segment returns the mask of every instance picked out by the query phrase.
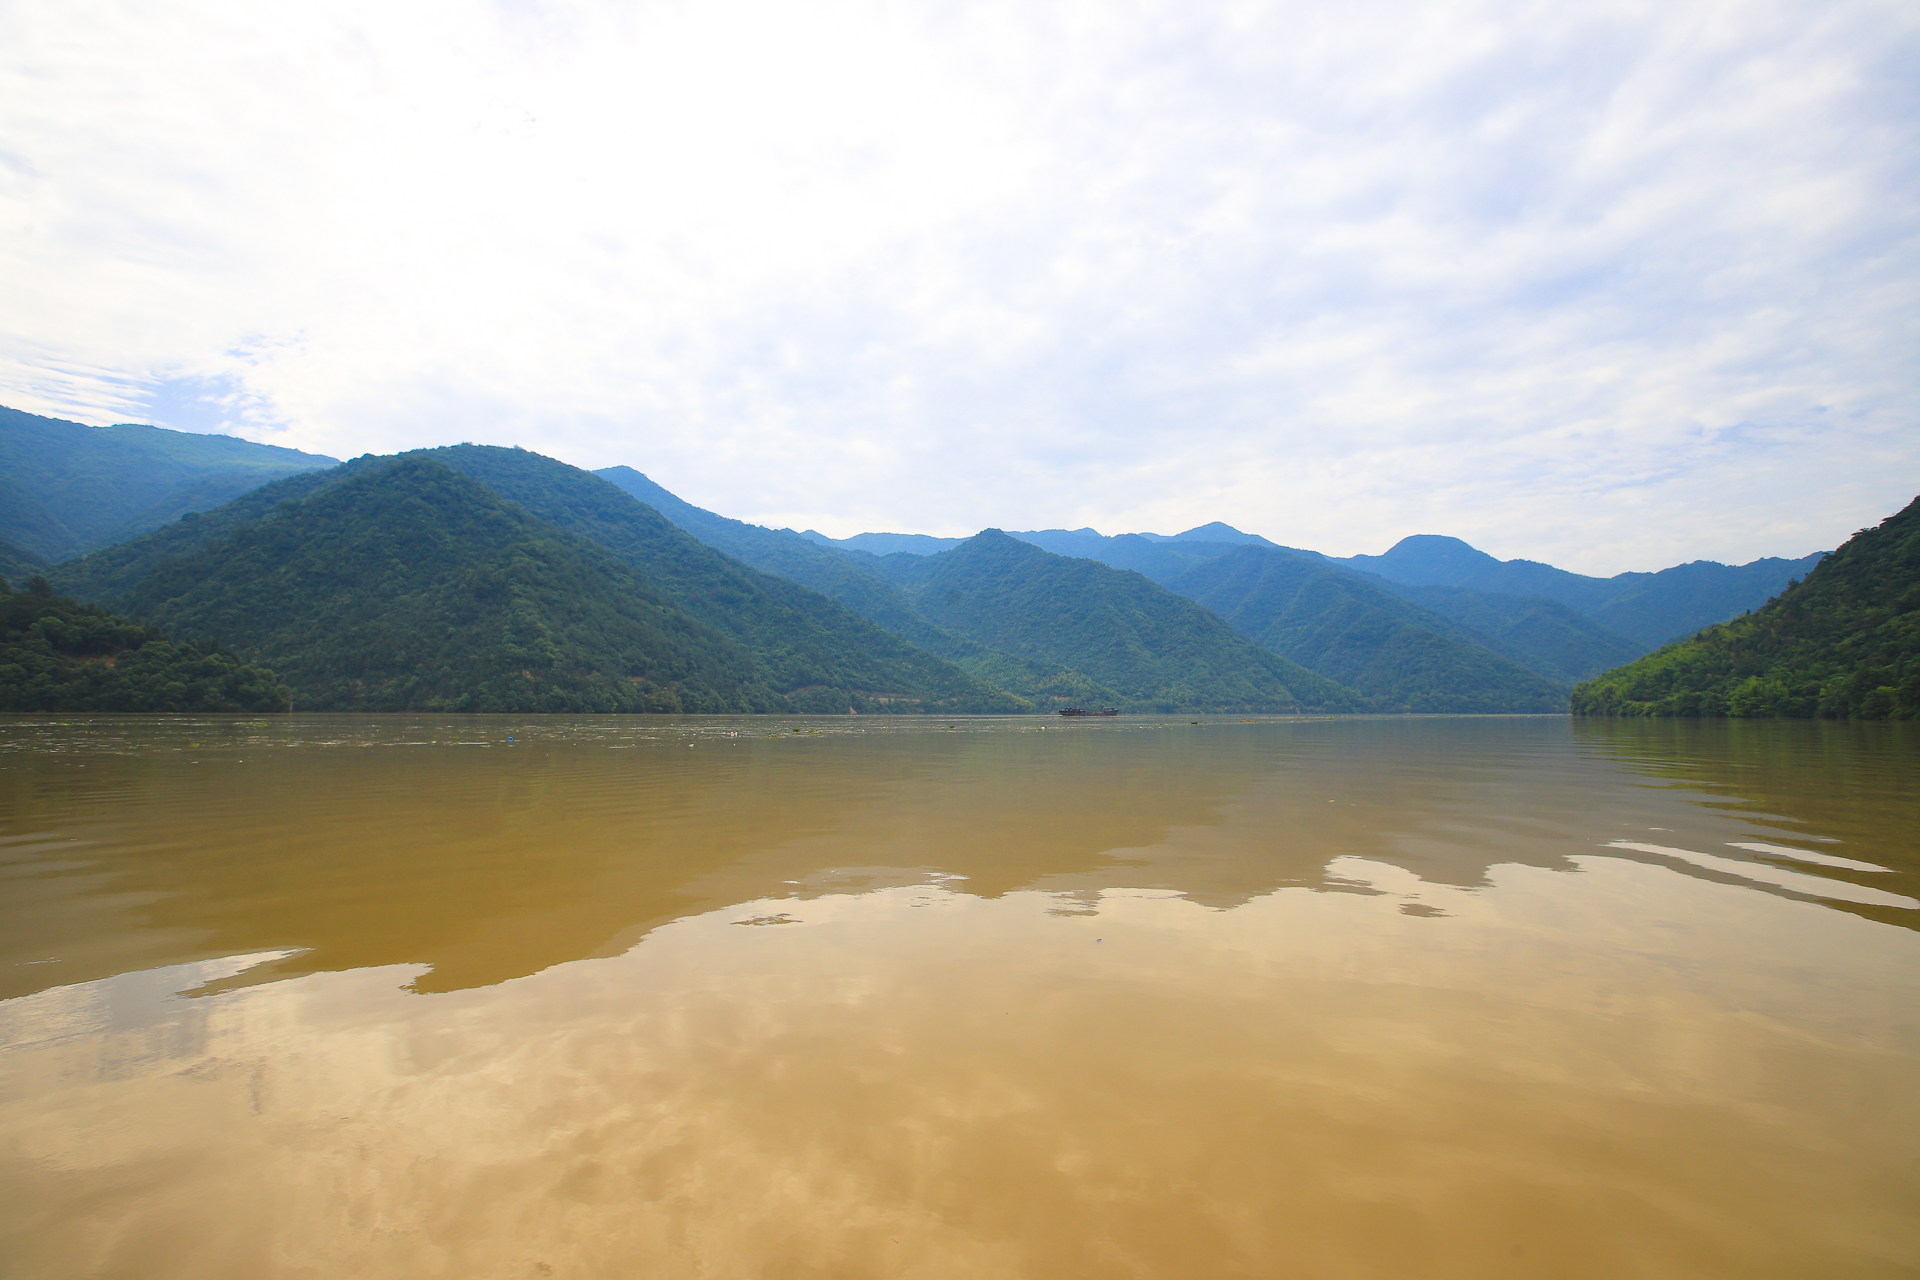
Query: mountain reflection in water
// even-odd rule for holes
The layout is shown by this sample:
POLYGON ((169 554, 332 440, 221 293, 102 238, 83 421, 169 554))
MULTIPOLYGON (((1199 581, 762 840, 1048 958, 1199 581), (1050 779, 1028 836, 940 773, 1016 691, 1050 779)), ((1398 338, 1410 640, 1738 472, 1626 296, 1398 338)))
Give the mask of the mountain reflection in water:
POLYGON ((16 717, 0 722, 0 975, 0 1162, 24 1193, 4 1215, 8 1239, 52 1274, 1267 1275, 1892 1275, 1920 1263, 1909 1202, 1920 918, 1920 742, 1907 725, 1570 722, 1559 718, 1120 721, 296 716, 262 719, 16 717), (188 1193, 254 1198, 252 1220, 211 1233, 188 1193))

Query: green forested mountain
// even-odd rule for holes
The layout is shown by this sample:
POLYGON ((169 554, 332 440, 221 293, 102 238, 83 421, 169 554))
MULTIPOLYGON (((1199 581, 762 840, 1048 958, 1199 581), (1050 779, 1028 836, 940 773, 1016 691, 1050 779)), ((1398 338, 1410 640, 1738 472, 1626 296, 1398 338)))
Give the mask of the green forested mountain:
POLYGON ((1876 528, 1861 531, 1799 581, 1757 611, 1700 633, 1576 687, 1571 702, 1576 715, 1920 718, 1920 498, 1876 528))
POLYGON ((1635 657, 1649 647, 1617 634, 1571 608, 1544 597, 1503 595, 1465 587, 1415 586, 1394 582, 1316 553, 1281 547, 1217 522, 1173 537, 1141 534, 1103 536, 1090 529, 1011 533, 1015 537, 1059 554, 1091 558, 1116 568, 1132 569, 1165 586, 1246 546, 1296 558, 1315 572, 1337 571, 1351 581, 1356 596, 1376 600, 1380 588, 1420 607, 1402 619, 1402 626, 1433 631, 1422 643, 1442 647, 1455 643, 1482 649, 1565 686, 1635 657), (1454 624, 1449 628, 1420 609, 1454 624))
POLYGON ((616 465, 593 473, 663 515, 667 520, 700 541, 751 566, 798 583, 843 604, 861 616, 938 654, 945 638, 930 633, 897 589, 843 554, 787 530, 775 530, 724 517, 686 502, 631 468, 616 465))
POLYGON ((171 524, 54 566, 47 574, 55 587, 81 600, 102 604, 111 609, 121 608, 135 588, 164 563, 190 555, 270 513, 278 507, 336 485, 381 461, 368 455, 338 467, 301 473, 260 486, 221 506, 205 512, 188 512, 171 524))
POLYGON ((1619 593, 1586 612, 1610 630, 1654 647, 1757 608, 1818 565, 1825 554, 1817 552, 1797 559, 1770 557, 1734 567, 1709 561, 1694 561, 1652 573, 1628 573, 1604 581, 1618 585, 1619 593))
POLYGON ((214 507, 279 476, 335 465, 334 459, 236 439, 130 424, 102 428, 0 408, 0 538, 54 563, 161 526, 188 512, 214 507))
MULTIPOLYGON (((1520 561, 1500 562, 1450 538, 1406 539, 1386 556, 1331 560, 1213 524, 1178 535, 1101 535, 1091 529, 982 534, 942 553, 875 555, 702 512, 624 466, 590 474, 525 451, 464 445, 258 479, 324 459, 251 457, 246 493, 130 540, 50 567, 32 546, 0 544, 0 571, 44 572, 60 590, 186 634, 213 637, 277 668, 303 706, 685 709, 1006 711, 1097 703, 1135 708, 1505 711, 1553 710, 1568 682, 1631 656, 1638 645, 1594 620, 1611 608, 1645 632, 1686 611, 1713 613, 1792 562, 1690 566, 1602 581, 1520 561), (527 649, 510 619, 538 618, 550 631, 546 665, 500 666, 527 649), (511 584, 492 613, 458 603, 495 579, 511 584), (401 561, 373 559, 381 540, 418 551, 401 561), (1524 586, 1519 596, 1447 579, 1524 586), (332 568, 314 561, 314 545, 336 550, 332 568)), ((77 431, 181 453, 194 465, 263 447, 148 428, 95 429, 34 419, 13 440, 77 431)), ((167 502, 211 494, 232 478, 214 469, 169 488, 167 502)), ((38 519, 8 492, 0 492, 8 518, 38 519)))
MULTIPOLYGON (((921 590, 919 580, 952 540, 870 534, 840 541, 753 526, 694 507, 631 469, 620 467, 596 472, 653 506, 695 536, 767 570, 788 576, 835 597, 870 618, 987 680, 1049 707, 1075 702, 1157 704, 1165 699, 1143 699, 1136 673, 1111 679, 1090 673, 1063 650, 1049 647, 1007 648, 996 629, 945 612, 921 590), (900 542, 913 549, 880 556, 859 548, 884 550, 900 542)), ((1169 579, 1248 545, 1268 547, 1266 541, 1216 523, 1172 537, 1137 535, 1103 536, 1090 529, 1001 534, 1063 556, 1096 561, 1111 568, 1135 570, 1156 581, 1169 579)), ((1499 705, 1558 709, 1567 679, 1557 689, 1482 651, 1467 664, 1503 674, 1480 673, 1496 685, 1502 677, 1520 682, 1499 705)), ((1474 641, 1441 619, 1428 617, 1405 627, 1439 627, 1425 642, 1443 649, 1473 647, 1474 641)), ((1340 696, 1323 689, 1316 697, 1329 706, 1340 696)), ((1333 572, 1320 557, 1311 557, 1322 573, 1333 572)), ((1484 703, 1466 695, 1461 705, 1484 703)), ((1362 574, 1342 573, 1364 584, 1362 574)), ((1390 605, 1409 617, 1419 613, 1390 605)), ((1578 673, 1603 669, 1603 662, 1578 673)), ((1525 635, 1525 622, 1514 629, 1525 635)))
POLYGON ((595 543, 638 571, 669 600, 756 655, 774 689, 829 711, 844 711, 853 701, 840 698, 840 691, 856 691, 869 707, 947 711, 1019 711, 1023 703, 860 615, 822 593, 775 574, 755 570, 682 530, 655 509, 598 476, 524 450, 462 445, 423 452, 472 477, 550 525, 595 543))
POLYGON ((126 598, 129 613, 189 634, 212 635, 273 667, 307 709, 504 711, 785 710, 749 653, 691 618, 608 554, 546 526, 465 476, 429 459, 405 458, 367 467, 153 570, 126 598))
POLYGON ((44 578, 35 576, 17 593, 0 577, 0 711, 109 712, 279 711, 288 708, 288 691, 276 681, 272 672, 246 663, 213 645, 176 642, 160 631, 54 594, 44 578))
POLYGON ((897 555, 879 561, 929 622, 1014 658, 1077 672, 1115 692, 1123 705, 1141 709, 1219 711, 1365 709, 1365 700, 1334 682, 1249 643, 1211 613, 1138 575, 1090 560, 1057 556, 995 530, 986 530, 955 550, 928 557, 897 555))
MULTIPOLYGON (((628 467, 612 467, 595 472, 651 505, 702 540, 760 567, 812 586, 897 631, 912 624, 899 616, 900 602, 864 570, 879 558, 904 553, 921 556, 938 554, 960 546, 968 539, 874 532, 836 540, 813 531, 772 530, 723 517, 695 507, 628 467)), ((1251 536, 1214 524, 1227 540, 1212 543, 1191 537, 1195 531, 1169 538, 1137 534, 1105 536, 1090 528, 1071 530, 1008 531, 1008 535, 1058 555, 1098 560, 1115 568, 1135 570, 1159 583, 1245 543, 1251 536)))
MULTIPOLYGON (((1093 558, 1114 567, 1134 569, 1162 584, 1241 545, 1262 546, 1403 587, 1460 588, 1450 596, 1401 594, 1479 633, 1478 641, 1495 652, 1554 679, 1579 679, 1633 655, 1621 653, 1618 640, 1630 641, 1638 653, 1755 607, 1818 562, 1818 554, 1796 560, 1768 558, 1735 567, 1701 560, 1653 573, 1624 573, 1611 578, 1593 578, 1527 560, 1501 561, 1456 538, 1428 534, 1404 538, 1384 555, 1338 558, 1288 547, 1215 521, 1177 535, 1140 534, 1102 535, 1090 528, 1011 533, 1057 554, 1093 558), (1566 615, 1552 611, 1518 609, 1499 600, 1475 600, 1460 591, 1548 600, 1587 617, 1600 631, 1569 625, 1566 615)), ((875 532, 837 541, 810 532, 809 540, 845 551, 934 553, 955 540, 875 532)))
POLYGON ((1367 579, 1408 601, 1466 628, 1476 641, 1493 652, 1560 684, 1570 685, 1628 661, 1645 652, 1646 646, 1616 633, 1566 605, 1540 596, 1519 596, 1460 587, 1395 583, 1369 575, 1367 579))
POLYGON ((1102 535, 1091 529, 1015 532, 1010 535, 1058 554, 1095 559, 1116 568, 1135 570, 1163 585, 1246 546, 1292 556, 1317 569, 1338 571, 1359 584, 1353 591, 1371 600, 1373 588, 1383 588, 1456 625, 1436 625, 1436 618, 1418 613, 1404 618, 1404 626, 1435 631, 1423 643, 1433 645, 1461 644, 1486 650, 1563 686, 1633 658, 1650 647, 1619 635, 1569 607, 1541 596, 1510 596, 1465 587, 1415 586, 1397 583, 1317 553, 1284 547, 1217 522, 1172 536, 1142 534, 1102 535))
POLYGON ((1079 703, 1111 704, 1122 700, 1121 695, 1083 674, 1053 663, 1020 658, 939 626, 920 613, 898 586, 876 571, 880 559, 867 553, 838 551, 789 530, 773 530, 724 517, 689 504, 629 467, 611 467, 594 473, 654 509, 695 538, 754 567, 811 588, 919 648, 957 666, 988 685, 1006 691, 1042 710, 1079 703))
POLYGON ((1359 576, 1265 547, 1243 546, 1171 580, 1168 588, 1214 611, 1244 637, 1371 698, 1381 710, 1432 713, 1556 712, 1565 708, 1566 687, 1486 650, 1458 625, 1410 603, 1359 576))
MULTIPOLYGON (((1337 570, 1409 600, 1465 629, 1465 634, 1442 627, 1439 637, 1478 646, 1555 682, 1569 685, 1641 654, 1658 641, 1640 642, 1615 632, 1559 601, 1536 595, 1510 595, 1470 587, 1408 584, 1318 553, 1280 546, 1217 521, 1176 535, 1138 534, 1103 535, 1092 529, 1009 532, 1012 536, 1058 554, 1093 559, 1117 568, 1132 569, 1164 585, 1243 546, 1261 547, 1298 557, 1315 566, 1337 570)), ((1659 632, 1664 625, 1724 608, 1721 618, 1745 606, 1719 598, 1731 589, 1739 601, 1756 588, 1739 580, 1754 573, 1753 565, 1734 572, 1731 586, 1722 566, 1690 566, 1662 575, 1636 575, 1651 580, 1651 589, 1622 598, 1618 608, 1635 616, 1637 626, 1659 632), (1686 596, 1695 587, 1702 592, 1697 600, 1686 596), (1671 596, 1684 597, 1677 610, 1671 596)), ((803 537, 849 554, 897 549, 920 555, 937 553, 959 540, 892 534, 865 534, 838 541, 810 532, 803 537)), ((1526 562, 1500 562, 1454 539, 1415 539, 1402 544, 1447 543, 1464 563, 1526 568, 1526 562)), ((1533 566, 1551 579, 1601 585, 1602 606, 1623 588, 1607 580, 1584 579, 1547 566, 1533 566)), ((1440 555, 1442 577, 1450 556, 1440 555)), ((1430 618, 1414 625, 1431 626, 1430 618)))
POLYGON ((44 558, 4 540, 0 540, 0 576, 13 581, 23 581, 37 574, 41 574, 51 567, 44 558))
MULTIPOLYGON (((585 472, 526 451, 460 446, 399 457, 454 465, 485 482, 487 493, 510 500, 521 515, 533 514, 539 537, 582 538, 621 561, 624 574, 653 599, 743 653, 751 675, 734 672, 735 693, 713 680, 680 700, 684 706, 726 709, 845 711, 1009 711, 1023 709, 1023 702, 917 649, 802 587, 743 567, 669 525, 659 514, 585 472)), ((367 456, 331 470, 278 480, 212 512, 192 515, 141 538, 59 566, 53 574, 64 590, 145 616, 172 597, 171 576, 183 559, 203 566, 229 553, 233 537, 266 519, 283 517, 289 504, 320 497, 397 461, 367 456)), ((551 698, 570 699, 574 709, 669 709, 675 698, 614 697, 575 672, 551 698)), ((452 666, 447 679, 416 695, 395 689, 382 697, 411 698, 404 705, 454 706, 460 700, 448 691, 486 666, 452 666)), ((346 705, 352 700, 337 688, 312 685, 306 667, 279 663, 305 706, 346 705)), ((252 644, 226 620, 214 622, 195 612, 209 632, 242 647, 252 644)), ((445 607, 458 592, 451 586, 417 608, 445 607)), ((576 658, 596 652, 591 635, 570 649, 576 658)), ((474 700, 474 707, 496 705, 504 695, 498 689, 474 700)), ((437 570, 458 575, 457 557, 441 556, 437 570)), ((264 570, 267 562, 256 555, 234 575, 264 570)), ((354 518, 383 517, 378 507, 354 518)), ((460 554, 479 554, 477 543, 460 554)))

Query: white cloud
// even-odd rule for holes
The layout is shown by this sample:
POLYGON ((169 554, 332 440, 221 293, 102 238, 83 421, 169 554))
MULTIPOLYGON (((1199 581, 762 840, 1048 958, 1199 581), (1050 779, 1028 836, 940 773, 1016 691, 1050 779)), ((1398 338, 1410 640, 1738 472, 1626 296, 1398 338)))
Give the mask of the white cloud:
POLYGON ((1407 532, 1453 532, 1491 550, 1600 572, 1827 547, 1920 489, 1915 150, 1920 13, 1903 4, 1227 4, 661 4, 21 3, 0 14, 0 403, 96 421, 162 416, 343 456, 467 439, 520 444, 587 466, 626 461, 703 506, 770 523, 962 533, 987 524, 1173 530, 1215 518, 1328 552, 1377 551, 1407 532))

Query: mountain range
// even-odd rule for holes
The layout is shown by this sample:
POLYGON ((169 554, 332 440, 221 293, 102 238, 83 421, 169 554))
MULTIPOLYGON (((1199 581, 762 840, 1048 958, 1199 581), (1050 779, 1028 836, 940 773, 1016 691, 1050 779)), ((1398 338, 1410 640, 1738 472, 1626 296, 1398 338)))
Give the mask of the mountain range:
POLYGON ((1570 699, 1575 713, 1605 715, 1897 719, 1920 719, 1920 497, 1873 529, 1864 529, 1766 605, 1578 686, 1570 699))
POLYGON ((1352 691, 1276 653, 1248 642, 1215 614, 1134 574, 1090 560, 1060 557, 989 528, 948 552, 926 557, 896 555, 877 562, 875 570, 901 587, 918 614, 934 625, 1018 659, 1067 668, 1118 692, 1123 700, 1161 710, 1240 711, 1281 709, 1362 710, 1367 704, 1352 691))
POLYGON ((1220 616, 1242 635, 1373 698, 1381 707, 1412 712, 1553 712, 1565 706, 1564 686, 1497 653, 1477 634, 1363 579, 1269 548, 1247 544, 1186 571, 1167 585, 1220 616))
POLYGON ((281 476, 337 465, 337 459, 220 436, 178 432, 146 425, 124 424, 100 428, 0 407, 0 564, 18 564, 23 555, 49 565, 112 544, 178 519, 183 513, 210 509, 281 476))
POLYGON ((840 541, 733 520, 691 505, 627 466, 590 473, 524 450, 464 445, 348 462, 142 426, 98 429, 0 410, 0 455, 32 462, 0 495, 0 575, 43 573, 59 591, 175 633, 225 645, 269 669, 307 709, 1015 712, 1088 704, 1163 711, 1543 712, 1564 710, 1571 685, 1638 657, 1660 640, 1751 608, 1815 560, 1693 565, 1599 580, 1524 561, 1502 562, 1452 538, 1408 538, 1380 557, 1332 558, 1212 523, 1176 535, 987 530, 966 540, 877 533, 840 541))
MULTIPOLYGON (((1370 575, 1406 598, 1438 612, 1461 611, 1455 620, 1471 627, 1487 606, 1476 598, 1458 595, 1460 590, 1561 604, 1645 651, 1751 608, 1818 564, 1822 552, 1795 559, 1767 558, 1736 567, 1700 560, 1653 573, 1632 572, 1598 579, 1527 560, 1501 561, 1456 538, 1438 535, 1410 535, 1379 556, 1332 557, 1288 547, 1215 521, 1174 536, 1140 533, 1105 536, 1091 529, 1012 532, 1013 536, 1059 554, 1090 558, 1164 582, 1246 544, 1370 575)), ((938 554, 963 540, 870 532, 838 541, 809 530, 801 536, 821 546, 869 554, 938 554)))
MULTIPOLYGON (((1818 556, 1735 567, 1705 564, 1610 579, 1589 578, 1541 565, 1566 592, 1593 607, 1638 599, 1656 640, 1620 634, 1575 605, 1542 594, 1516 594, 1466 585, 1399 581, 1376 570, 1418 578, 1445 576, 1421 550, 1436 542, 1455 544, 1479 559, 1461 561, 1470 572, 1486 579, 1485 563, 1503 564, 1453 539, 1408 539, 1370 567, 1274 543, 1216 521, 1176 535, 1132 534, 1105 536, 1091 529, 1011 532, 1004 535, 1057 555, 1129 570, 1220 615, 1253 643, 1353 689, 1377 710, 1451 712, 1559 710, 1571 684, 1635 658, 1672 634, 1684 632, 1702 612, 1688 587, 1704 583, 1731 613, 1757 605, 1818 556), (1286 574, 1270 567, 1261 580, 1259 599, 1229 599, 1211 566, 1250 554, 1293 566, 1286 574)), ((964 662, 945 633, 911 629, 931 618, 881 585, 911 580, 902 567, 955 554, 970 540, 870 533, 843 540, 752 525, 692 506, 629 467, 615 467, 596 472, 654 507, 695 536, 756 566, 803 582, 935 651, 964 662)), ((1526 574, 1530 562, 1510 562, 1526 574)))
POLYGON ((592 475, 525 451, 461 446, 352 463, 279 481, 223 507, 57 567, 51 576, 60 589, 187 634, 217 636, 268 665, 294 689, 301 706, 364 710, 1017 711, 1024 705, 813 593, 722 556, 592 475))

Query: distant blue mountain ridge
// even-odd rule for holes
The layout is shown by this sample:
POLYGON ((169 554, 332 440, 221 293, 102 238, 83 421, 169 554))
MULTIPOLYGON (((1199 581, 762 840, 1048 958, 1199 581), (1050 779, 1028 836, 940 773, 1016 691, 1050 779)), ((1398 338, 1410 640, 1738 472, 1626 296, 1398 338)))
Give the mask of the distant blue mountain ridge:
POLYGON ((37 560, 53 564, 171 523, 185 513, 209 510, 276 479, 339 464, 334 458, 222 436, 173 431, 149 425, 123 424, 100 428, 0 407, 0 540, 7 544, 0 561, 18 569, 37 560))
MULTIPOLYGON (((1010 535, 1058 554, 1078 556, 1137 571, 1163 584, 1237 546, 1254 545, 1373 577, 1404 598, 1471 626, 1468 614, 1484 623, 1487 602, 1460 591, 1553 601, 1634 642, 1641 653, 1758 607, 1819 564, 1825 552, 1792 559, 1770 557, 1735 566, 1699 560, 1655 572, 1628 572, 1608 578, 1590 577, 1526 559, 1502 561, 1455 537, 1428 534, 1405 537, 1383 554, 1333 558, 1310 550, 1287 547, 1216 521, 1173 535, 1146 533, 1103 535, 1092 528, 1009 531, 1010 535)), ((810 530, 800 535, 824 546, 873 554, 936 554, 960 545, 965 539, 871 532, 836 540, 810 530)))
MULTIPOLYGON (((1535 710, 1560 703, 1539 681, 1561 688, 1639 657, 1667 640, 1758 606, 1818 557, 1734 567, 1701 563, 1662 572, 1595 579, 1524 561, 1501 562, 1453 538, 1410 538, 1385 555, 1356 562, 1293 548, 1216 521, 1178 534, 1102 534, 1090 528, 1012 532, 1010 537, 1051 553, 1136 572, 1164 589, 1202 604, 1254 643, 1368 695, 1380 706, 1411 710, 1535 710), (1448 583, 1468 574, 1496 589, 1448 583), (1594 614, 1619 616, 1625 626, 1609 627, 1594 614)), ((709 543, 758 567, 805 583, 941 655, 963 663, 971 659, 924 601, 907 598, 922 574, 914 565, 955 555, 978 539, 871 533, 845 539, 752 525, 694 507, 628 467, 597 472, 709 543)))

